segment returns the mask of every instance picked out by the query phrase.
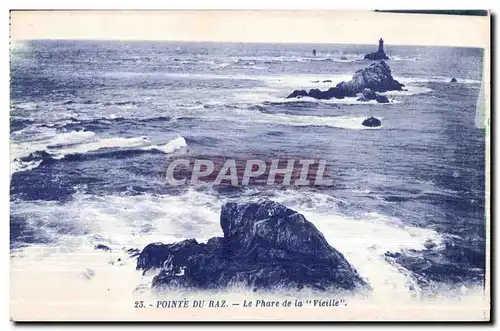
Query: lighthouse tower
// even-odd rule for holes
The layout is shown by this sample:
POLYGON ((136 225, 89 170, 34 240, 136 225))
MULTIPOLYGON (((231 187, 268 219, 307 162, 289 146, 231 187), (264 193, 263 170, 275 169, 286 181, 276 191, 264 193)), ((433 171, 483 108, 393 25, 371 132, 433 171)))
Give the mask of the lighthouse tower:
POLYGON ((380 38, 379 41, 378 52, 384 52, 384 42, 382 38, 380 38))
POLYGON ((376 52, 370 53, 365 55, 364 59, 373 60, 387 60, 389 59, 385 53, 384 50, 384 41, 381 37, 379 40, 378 49, 376 52))

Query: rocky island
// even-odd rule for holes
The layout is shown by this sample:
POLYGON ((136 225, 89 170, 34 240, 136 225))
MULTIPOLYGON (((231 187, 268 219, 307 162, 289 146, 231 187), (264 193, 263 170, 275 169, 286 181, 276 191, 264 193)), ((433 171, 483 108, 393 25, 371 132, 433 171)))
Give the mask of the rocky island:
POLYGON ((158 289, 177 287, 200 289, 223 289, 235 285, 242 285, 254 290, 269 290, 278 289, 299 290, 303 288, 324 291, 330 289, 355 290, 369 287, 342 254, 329 245, 320 231, 302 215, 284 205, 268 200, 250 203, 227 203, 222 208, 220 220, 224 236, 211 238, 205 243, 198 243, 194 238, 171 244, 154 243, 144 247, 137 260, 137 270, 157 269, 161 271, 153 278, 152 287, 158 289))
POLYGON ((393 78, 389 65, 385 61, 381 61, 372 64, 368 67, 356 71, 351 80, 347 82, 339 82, 336 86, 324 91, 317 89, 312 89, 308 92, 304 90, 295 90, 286 98, 312 97, 318 99, 329 99, 334 98, 341 99, 347 97, 354 97, 360 93, 364 94, 358 100, 363 101, 376 100, 380 103, 385 103, 389 102, 385 96, 381 96, 374 92, 399 91, 403 90, 404 85, 393 78))

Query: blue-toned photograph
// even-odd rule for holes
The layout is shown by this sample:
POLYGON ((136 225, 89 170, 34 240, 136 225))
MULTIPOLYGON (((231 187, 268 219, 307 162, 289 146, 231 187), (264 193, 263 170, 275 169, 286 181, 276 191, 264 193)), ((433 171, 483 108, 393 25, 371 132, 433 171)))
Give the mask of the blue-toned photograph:
MULTIPOLYGON (((356 309, 390 303, 396 308, 432 305, 438 310, 455 304, 462 309, 484 304, 488 282, 487 169, 489 120, 481 109, 485 91, 485 48, 394 44, 383 34, 370 43, 294 43, 140 40, 32 39, 10 41, 10 232, 11 310, 18 316, 41 305, 60 305, 70 312, 74 302, 92 306, 97 300, 100 313, 76 314, 81 319, 106 319, 106 311, 117 305, 170 319, 181 309, 200 309, 200 320, 223 309, 272 308, 285 314, 287 308, 356 309)), ((33 319, 45 319, 35 313, 33 319)))

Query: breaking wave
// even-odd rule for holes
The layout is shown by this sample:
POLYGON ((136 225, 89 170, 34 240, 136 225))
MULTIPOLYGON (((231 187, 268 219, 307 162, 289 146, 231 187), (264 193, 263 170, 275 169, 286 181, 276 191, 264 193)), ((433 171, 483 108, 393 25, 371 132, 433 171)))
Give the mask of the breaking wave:
MULTIPOLYGON (((180 136, 165 143, 161 144, 153 144, 148 136, 133 137, 129 138, 117 137, 113 137, 107 138, 97 137, 95 133, 90 131, 74 131, 59 133, 53 129, 45 130, 45 138, 27 142, 11 142, 11 174, 16 172, 34 169, 43 163, 52 162, 59 160, 65 160, 84 159, 86 153, 99 151, 98 156, 101 157, 129 154, 152 151, 152 152, 171 153, 177 150, 188 147, 185 138, 180 136)), ((96 153, 88 157, 91 158, 96 157, 96 153)), ((18 132, 18 134, 26 134, 26 132, 18 132)))

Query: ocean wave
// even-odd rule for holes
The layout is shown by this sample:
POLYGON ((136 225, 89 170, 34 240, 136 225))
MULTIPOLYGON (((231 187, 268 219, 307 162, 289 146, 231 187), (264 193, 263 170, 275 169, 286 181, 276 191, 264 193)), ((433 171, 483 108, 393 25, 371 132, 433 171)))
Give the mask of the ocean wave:
POLYGON ((165 144, 159 145, 152 145, 143 147, 140 149, 147 150, 158 150, 168 154, 180 149, 188 147, 185 138, 181 136, 180 136, 165 144))
POLYGON ((378 94, 385 95, 389 97, 406 96, 416 95, 429 93, 433 91, 431 88, 427 87, 411 85, 411 83, 407 83, 404 89, 404 90, 399 91, 395 91, 377 92, 378 94))
POLYGON ((27 118, 19 118, 11 116, 10 121, 10 128, 11 132, 13 132, 21 130, 32 125, 35 121, 31 119, 27 118))
POLYGON ((401 56, 393 55, 389 55, 390 61, 420 61, 420 58, 416 57, 401 56))
POLYGON ((38 104, 34 102, 17 102, 19 103, 14 103, 13 102, 12 107, 15 111, 16 109, 24 111, 32 111, 38 109, 38 104))
MULTIPOLYGON (((277 104, 284 104, 300 102, 318 103, 327 104, 345 104, 352 105, 356 104, 360 105, 364 105, 368 104, 373 105, 387 106, 393 104, 398 104, 402 102, 389 97, 389 103, 379 103, 375 100, 363 101, 358 100, 359 97, 347 97, 340 99, 335 98, 327 99, 321 100, 323 99, 318 99, 310 97, 302 97, 300 98, 281 99, 281 100, 277 102, 278 98, 275 99, 275 102, 269 101, 264 101, 267 102, 277 104)), ((390 93, 386 95, 391 95, 390 93)), ((270 97, 266 99, 271 99, 270 97)))
MULTIPOLYGON (((169 122, 176 119, 169 116, 156 116, 140 118, 141 117, 128 117, 118 116, 114 114, 94 119, 80 119, 72 118, 56 121, 52 126, 67 130, 79 130, 102 131, 110 128, 111 125, 138 125, 152 123, 156 123, 169 122)), ((44 123, 40 126, 46 126, 44 123)))
POLYGON ((75 105, 92 105, 113 106, 136 106, 140 105, 141 102, 135 100, 131 100, 109 101, 105 101, 105 102, 86 99, 78 99, 76 100, 69 100, 61 102, 60 105, 66 106, 75 105))
POLYGON ((71 161, 84 159, 86 153, 99 151, 103 152, 87 156, 90 158, 111 156, 115 157, 151 151, 152 152, 158 151, 164 153, 172 153, 177 150, 188 147, 184 137, 180 136, 163 144, 152 144, 150 140, 147 136, 134 137, 130 138, 118 137, 105 138, 97 137, 95 133, 90 131, 74 131, 59 133, 52 131, 53 135, 42 140, 35 141, 15 142, 11 142, 11 174, 20 171, 31 170, 41 165, 57 161, 71 161))
MULTIPOLYGON (((235 115, 230 120, 246 123, 262 123, 274 125, 306 126, 322 126, 345 129, 362 130, 370 130, 383 128, 381 127, 383 126, 374 128, 362 126, 362 122, 369 116, 318 116, 296 115, 292 115, 280 113, 276 113, 272 114, 268 113, 259 113, 258 115, 250 117, 248 115, 248 111, 238 111, 234 110, 235 115)), ((382 117, 378 117, 379 119, 383 119, 382 117)))

